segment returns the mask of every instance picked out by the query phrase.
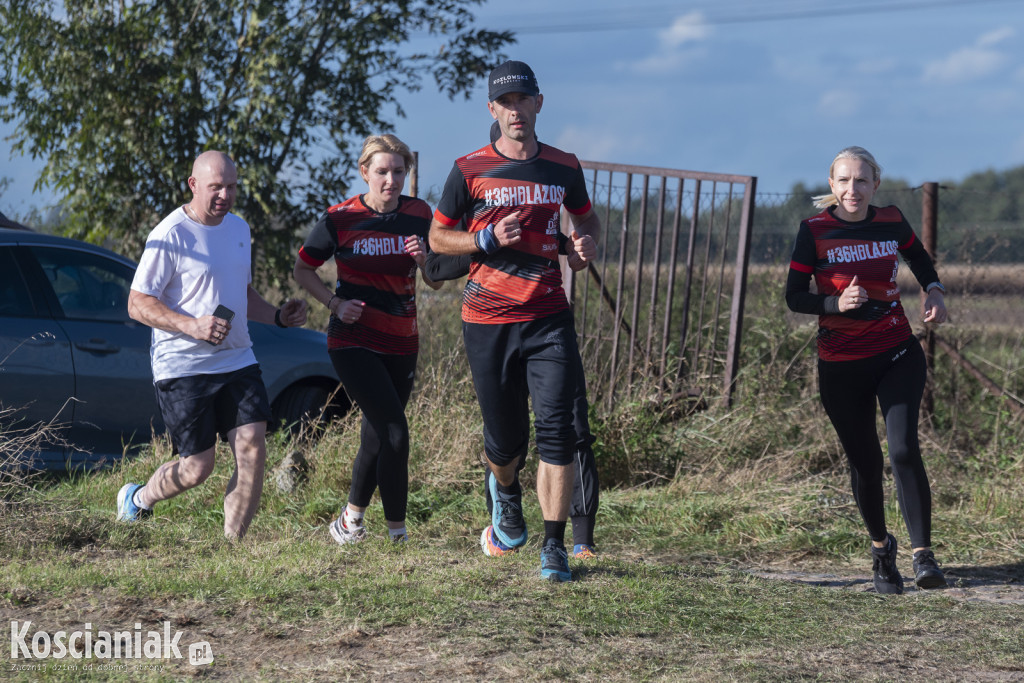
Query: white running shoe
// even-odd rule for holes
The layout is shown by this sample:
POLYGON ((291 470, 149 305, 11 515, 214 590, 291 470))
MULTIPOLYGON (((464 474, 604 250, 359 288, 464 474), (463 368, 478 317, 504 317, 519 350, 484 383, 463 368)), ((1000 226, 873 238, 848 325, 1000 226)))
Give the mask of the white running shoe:
POLYGON ((350 528, 344 524, 344 513, 330 525, 329 529, 331 535, 339 545, 344 545, 357 542, 363 540, 366 536, 366 532, 365 527, 361 525, 350 528))

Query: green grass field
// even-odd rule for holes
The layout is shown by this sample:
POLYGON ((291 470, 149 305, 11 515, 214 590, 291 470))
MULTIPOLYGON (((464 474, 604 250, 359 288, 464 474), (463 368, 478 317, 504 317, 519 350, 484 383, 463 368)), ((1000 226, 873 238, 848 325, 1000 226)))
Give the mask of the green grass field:
MULTIPOLYGON (((357 414, 332 424, 317 443, 271 438, 267 484, 260 512, 244 542, 232 545, 222 538, 221 499, 230 471, 230 453, 222 448, 215 474, 199 488, 158 506, 154 520, 132 525, 114 522, 114 497, 124 481, 143 481, 171 452, 163 439, 112 470, 67 478, 3 479, 0 512, 0 617, 44 631, 159 629, 165 620, 182 633, 180 644, 210 642, 215 661, 199 667, 182 660, 95 660, 7 658, 3 674, 12 680, 488 680, 527 681, 1021 680, 1024 676, 1024 537, 1020 530, 1024 512, 1024 425, 943 359, 936 368, 936 413, 921 429, 933 489, 935 548, 952 588, 887 597, 871 590, 868 541, 852 498, 844 458, 817 400, 806 327, 789 328, 779 307, 749 320, 740 389, 734 407, 686 414, 645 404, 619 404, 612 413, 593 412, 598 463, 605 480, 597 530, 599 560, 572 564, 574 582, 557 586, 538 579, 540 517, 534 494, 526 495, 527 520, 535 537, 514 557, 487 558, 477 543, 487 517, 482 493, 481 424, 447 298, 421 306, 424 344, 417 389, 408 411, 412 435, 409 542, 398 547, 386 541, 382 513, 376 501, 368 511, 369 541, 341 548, 325 529, 345 500, 357 441, 357 414), (291 495, 277 491, 271 469, 295 447, 303 448, 311 467, 307 481, 291 495)), ((886 514, 901 546, 900 569, 911 572, 906 533, 893 494, 886 514)), ((523 476, 528 492, 533 482, 535 458, 523 476)))

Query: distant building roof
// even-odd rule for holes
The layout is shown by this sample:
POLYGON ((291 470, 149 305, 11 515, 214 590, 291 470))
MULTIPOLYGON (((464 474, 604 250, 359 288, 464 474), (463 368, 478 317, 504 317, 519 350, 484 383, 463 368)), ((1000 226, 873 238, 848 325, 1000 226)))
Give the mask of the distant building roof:
POLYGON ((0 211, 0 227, 30 231, 32 229, 8 218, 0 211))

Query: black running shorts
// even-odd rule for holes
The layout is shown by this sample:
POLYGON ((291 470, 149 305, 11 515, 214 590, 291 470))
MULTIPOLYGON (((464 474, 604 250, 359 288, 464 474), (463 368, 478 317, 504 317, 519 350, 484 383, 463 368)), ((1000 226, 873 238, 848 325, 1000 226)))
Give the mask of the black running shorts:
POLYGON ((485 455, 497 466, 507 465, 524 456, 527 451, 530 427, 530 403, 533 409, 536 446, 542 461, 558 466, 571 464, 576 441, 573 414, 579 356, 572 313, 568 311, 529 322, 497 324, 463 323, 464 342, 484 423, 485 455))
POLYGON ((252 365, 233 372, 189 376, 158 381, 155 385, 158 405, 175 450, 183 457, 203 452, 215 446, 218 434, 226 440, 228 431, 243 425, 270 421, 271 413, 268 397, 259 365, 252 365))

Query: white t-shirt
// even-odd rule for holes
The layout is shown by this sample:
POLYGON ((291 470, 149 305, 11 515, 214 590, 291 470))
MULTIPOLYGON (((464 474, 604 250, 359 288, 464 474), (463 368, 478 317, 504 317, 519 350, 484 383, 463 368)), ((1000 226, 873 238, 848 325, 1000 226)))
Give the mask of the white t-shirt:
POLYGON ((193 221, 182 208, 177 208, 149 234, 131 289, 157 298, 172 310, 195 318, 211 315, 220 303, 235 312, 230 331, 225 340, 216 346, 181 333, 173 333, 154 328, 152 334, 151 359, 154 381, 184 376, 230 372, 256 363, 247 326, 247 290, 251 280, 251 241, 249 225, 239 217, 229 213, 218 226, 207 226, 193 221))

